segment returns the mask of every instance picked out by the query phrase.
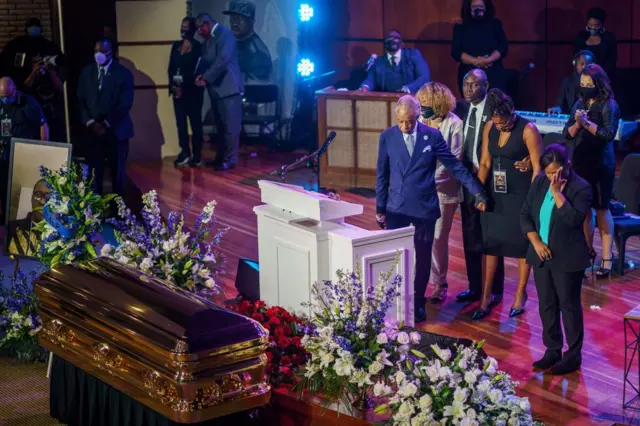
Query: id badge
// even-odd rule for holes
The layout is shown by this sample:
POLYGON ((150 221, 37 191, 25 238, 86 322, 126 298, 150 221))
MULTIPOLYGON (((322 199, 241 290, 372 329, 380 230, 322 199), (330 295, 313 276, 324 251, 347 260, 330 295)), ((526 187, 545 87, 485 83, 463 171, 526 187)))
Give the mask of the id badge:
POLYGON ((25 64, 26 57, 26 53, 16 53, 16 54, 14 58, 14 67, 21 68, 23 68, 25 64))
POLYGON ((2 137, 11 137, 11 133, 12 123, 11 119, 2 119, 0 122, 1 129, 1 133, 0 133, 2 137))
POLYGON ((494 192, 496 193, 507 194, 507 178, 506 171, 502 170, 494 170, 493 173, 494 192))

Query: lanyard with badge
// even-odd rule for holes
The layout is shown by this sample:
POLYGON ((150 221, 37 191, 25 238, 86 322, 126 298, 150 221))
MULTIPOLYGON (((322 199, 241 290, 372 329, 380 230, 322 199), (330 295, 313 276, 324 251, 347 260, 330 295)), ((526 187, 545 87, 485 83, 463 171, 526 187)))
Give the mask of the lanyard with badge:
POLYGON ((493 169, 493 188, 495 193, 502 194, 507 194, 507 174, 506 169, 502 166, 500 157, 499 156, 494 164, 493 169))

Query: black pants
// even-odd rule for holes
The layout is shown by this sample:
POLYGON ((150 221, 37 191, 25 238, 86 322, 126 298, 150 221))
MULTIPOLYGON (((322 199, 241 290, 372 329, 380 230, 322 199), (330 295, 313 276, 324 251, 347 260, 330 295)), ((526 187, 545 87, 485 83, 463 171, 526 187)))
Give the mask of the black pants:
POLYGON ((195 160, 200 160, 203 136, 202 110, 203 100, 203 90, 194 90, 190 91, 184 91, 182 97, 178 99, 173 98, 174 110, 178 132, 179 144, 183 153, 188 156, 193 156, 195 160), (191 146, 190 144, 188 128, 188 120, 192 128, 191 146))
POLYGON ((211 98, 212 111, 214 116, 217 133, 217 150, 216 163, 222 163, 237 164, 238 158, 238 154, 239 142, 242 125, 242 96, 239 94, 223 98, 211 98))
MULTIPOLYGON (((483 242, 482 229, 480 219, 480 212, 475 208, 473 196, 464 188, 464 199, 461 205, 461 211, 463 242, 465 260, 470 291, 478 295, 482 293, 483 286, 482 273, 482 256, 483 242)), ((504 290, 504 259, 500 256, 494 278, 492 288, 492 295, 502 295, 504 290)))
POLYGON ((568 349, 563 358, 570 362, 581 363, 581 352, 584 336, 583 312, 581 302, 581 291, 584 271, 568 272, 560 272, 552 269, 547 265, 533 268, 535 281, 539 299, 539 310, 543 327, 543 342, 549 352, 554 352, 560 356, 563 345, 563 337, 560 322, 562 313, 562 318, 568 349))
POLYGON ((100 137, 95 135, 91 138, 87 156, 88 165, 93 170, 94 176, 94 189, 98 194, 102 194, 103 186, 105 159, 106 158, 111 174, 112 184, 112 192, 122 196, 124 192, 126 181, 126 165, 129 149, 129 140, 118 140, 113 133, 107 132, 104 136, 100 137))
POLYGON ((435 221, 420 219, 393 213, 387 213, 386 217, 387 221, 387 229, 396 229, 406 227, 412 225, 415 227, 414 239, 415 257, 414 299, 415 309, 424 308, 426 301, 425 294, 430 276, 431 266, 431 255, 434 237, 435 227, 435 221))

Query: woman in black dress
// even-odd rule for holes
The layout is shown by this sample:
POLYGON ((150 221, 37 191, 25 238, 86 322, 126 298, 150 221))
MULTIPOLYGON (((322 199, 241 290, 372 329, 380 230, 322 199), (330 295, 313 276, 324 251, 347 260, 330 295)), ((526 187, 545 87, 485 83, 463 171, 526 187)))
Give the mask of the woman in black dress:
MULTIPOLYGON (((573 108, 569 120, 565 126, 564 135, 566 139, 575 139, 575 146, 572 157, 573 167, 577 174, 591 184, 593 192, 593 208, 596 212, 596 217, 602 243, 602 261, 600 269, 596 273, 596 278, 608 278, 611 272, 613 234, 614 224, 610 209, 615 172, 615 157, 613 143, 618 127, 620 112, 612 91, 609 79, 603 68, 595 64, 585 66, 580 79, 580 95, 573 108)), ((595 261, 596 253, 593 248, 593 218, 591 210, 585 219, 584 229, 592 260, 595 261)))
POLYGON ((452 49, 451 53, 453 58, 460 64, 458 74, 460 93, 463 93, 462 86, 464 77, 472 68, 480 68, 485 71, 491 88, 506 89, 506 77, 502 59, 508 54, 508 42, 501 21, 495 18, 495 11, 492 0, 463 0, 461 12, 462 23, 454 25, 452 49))
POLYGON ((616 67, 617 59, 617 44, 615 35, 611 32, 606 30, 604 26, 606 18, 606 12, 600 8, 591 8, 588 13, 588 20, 585 29, 578 34, 574 42, 574 53, 576 54, 580 51, 587 50, 593 53, 595 57, 595 63, 599 65, 603 68, 610 78, 612 77, 616 67))
POLYGON ((543 150, 542 138, 534 124, 516 114, 512 99, 498 89, 491 89, 487 96, 492 118, 485 126, 483 133, 482 153, 478 175, 478 179, 484 184, 489 186, 491 197, 490 207, 483 215, 483 233, 485 240, 485 274, 480 308, 473 314, 473 319, 481 319, 487 316, 493 306, 500 302, 501 297, 491 296, 491 289, 499 257, 517 258, 519 277, 515 300, 510 311, 510 316, 514 317, 523 314, 527 296, 526 287, 530 273, 526 258, 529 242, 522 232, 520 224, 520 212, 528 193, 532 179, 540 173, 540 157, 543 150), (533 171, 526 173, 518 170, 513 164, 530 156, 533 171))

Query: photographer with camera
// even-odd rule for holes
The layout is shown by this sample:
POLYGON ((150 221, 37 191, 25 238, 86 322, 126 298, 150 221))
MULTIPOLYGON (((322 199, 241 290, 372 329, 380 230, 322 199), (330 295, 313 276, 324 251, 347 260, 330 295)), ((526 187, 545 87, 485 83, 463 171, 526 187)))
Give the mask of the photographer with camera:
POLYGON ((25 25, 25 34, 9 41, 0 55, 0 68, 5 76, 11 77, 20 92, 31 95, 40 103, 50 127, 50 138, 54 141, 66 141, 66 129, 64 113, 63 83, 64 79, 64 57, 60 49, 53 42, 42 35, 42 24, 38 18, 30 18, 25 25))

